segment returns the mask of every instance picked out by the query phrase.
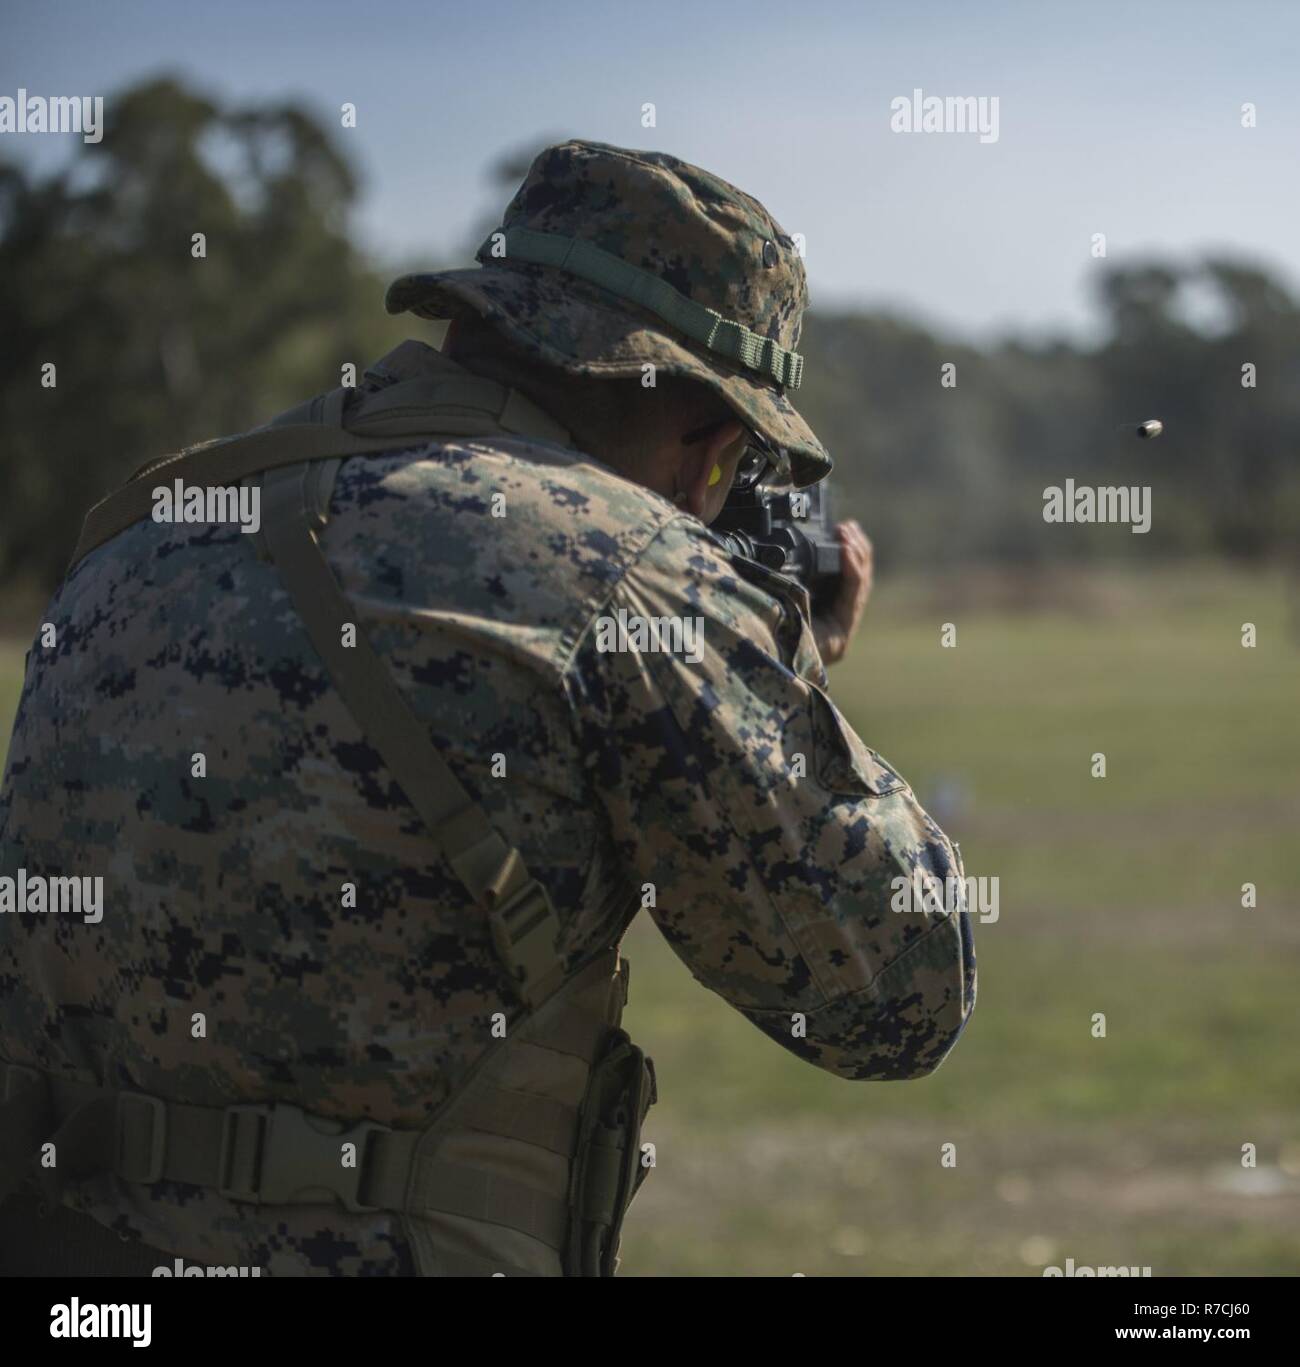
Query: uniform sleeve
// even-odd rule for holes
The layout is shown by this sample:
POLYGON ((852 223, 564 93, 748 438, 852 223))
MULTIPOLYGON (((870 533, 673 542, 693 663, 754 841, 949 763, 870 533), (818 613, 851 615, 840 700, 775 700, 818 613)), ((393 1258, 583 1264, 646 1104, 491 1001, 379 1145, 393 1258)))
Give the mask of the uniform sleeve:
POLYGON ((788 580, 729 557, 698 522, 683 517, 667 526, 589 623, 571 658, 565 681, 594 791, 629 879, 653 886, 653 920, 694 976, 787 1050, 841 1077, 863 1080, 916 1079, 934 1070, 956 1042, 975 1003, 975 963, 959 855, 896 772, 861 741, 825 692, 826 676, 802 612, 807 600, 788 580))

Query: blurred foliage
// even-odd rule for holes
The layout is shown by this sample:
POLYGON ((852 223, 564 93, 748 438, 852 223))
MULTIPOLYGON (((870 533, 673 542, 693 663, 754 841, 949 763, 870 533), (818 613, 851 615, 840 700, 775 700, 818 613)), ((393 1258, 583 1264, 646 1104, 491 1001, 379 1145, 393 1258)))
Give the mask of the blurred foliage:
POLYGON ((166 79, 135 88, 113 102, 105 138, 60 174, 37 183, 12 167, 0 167, 0 423, 6 439, 0 470, 0 569, 54 582, 63 571, 85 509, 145 460, 195 441, 248 428, 298 401, 338 384, 343 362, 366 363, 382 351, 392 330, 382 308, 382 281, 371 274, 346 234, 346 214, 357 190, 354 172, 322 125, 292 106, 230 112, 166 79), (197 232, 206 236, 206 258, 193 257, 190 243, 197 232), (42 366, 56 366, 57 387, 42 387, 42 366))
MULTIPOLYGON (((387 318, 382 307, 383 278, 348 239, 348 216, 357 177, 330 129, 294 105, 231 110, 164 78, 138 86, 115 100, 103 143, 82 147, 70 168, 40 181, 0 163, 0 428, 7 437, 0 463, 0 572, 52 585, 62 571, 85 509, 146 459, 211 436, 242 430, 340 382, 343 364, 362 368, 404 335, 430 335, 428 325, 387 318), (57 388, 42 387, 42 366, 57 366, 57 388), (191 255, 194 233, 206 235, 206 258, 191 255)), ((1186 267, 1150 262, 1103 268, 1097 293, 1108 340, 1090 350, 1065 341, 977 348, 954 344, 903 318, 809 312, 802 345, 808 364, 798 404, 836 457, 836 507, 865 521, 884 565, 948 565, 988 558, 1031 568, 1049 560, 1215 552, 1253 559, 1277 554, 1300 515, 1300 310, 1284 288, 1257 266, 1215 258, 1186 267), (1043 523, 1043 488, 1071 477, 1078 483, 1152 485, 1152 532, 1043 523), (1132 429, 1150 416, 1164 420, 1165 436, 1138 443, 1132 429), (1241 366, 1258 367, 1258 388, 1242 388, 1241 366), (956 364, 957 387, 941 387, 940 367, 956 364)), ((540 143, 507 151, 486 173, 505 204, 540 143)), ((495 223, 484 218, 461 262, 495 223)))
POLYGON ((836 458, 837 505, 863 519, 885 564, 938 565, 985 559, 1030 566, 1054 559, 1184 556, 1209 552, 1247 560, 1270 558, 1292 547, 1300 508, 1300 309, 1279 284, 1257 267, 1214 258, 1184 267, 1143 263, 1107 267, 1097 291, 1108 340, 1088 350, 1060 341, 1031 346, 1011 341, 983 351, 942 341, 915 324, 889 317, 808 314, 801 348, 808 360, 797 404, 836 458), (1152 526, 1144 535, 1122 526, 1051 525, 1042 519, 1044 489, 1069 479, 1080 485, 1140 485, 1152 488, 1152 526), (1164 434, 1152 442, 1138 441, 1135 427, 1149 417, 1164 421, 1164 434), (956 365, 956 387, 940 387, 941 365, 956 365), (1256 366, 1256 388, 1243 387, 1242 366, 1256 366), (1188 316, 1194 306, 1214 323, 1195 325, 1188 316))

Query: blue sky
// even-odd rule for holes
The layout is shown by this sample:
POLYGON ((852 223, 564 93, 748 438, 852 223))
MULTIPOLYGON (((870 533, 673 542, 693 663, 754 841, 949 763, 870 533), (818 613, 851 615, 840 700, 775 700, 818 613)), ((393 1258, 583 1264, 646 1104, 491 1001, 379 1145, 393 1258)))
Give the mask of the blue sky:
MULTIPOLYGON (((486 172, 500 154, 549 134, 666 150, 712 170, 759 197, 788 231, 805 234, 813 308, 855 304, 897 307, 966 336, 1084 328, 1097 266, 1090 256, 1091 234, 1105 232, 1112 263, 1155 252, 1183 258, 1211 248, 1264 261, 1300 289, 1300 4, 1144 0, 1110 3, 749 3, 515 3, 437 4, 221 0, 0 3, 0 94, 111 94, 139 77, 170 71, 227 100, 300 98, 336 124, 344 100, 358 105, 358 128, 341 132, 365 177, 355 228, 371 252, 400 266, 445 260, 482 217, 505 204, 486 172), (999 98, 999 140, 891 132, 890 101, 919 87, 927 94, 999 98), (1241 128, 1242 102, 1258 106, 1258 127, 1241 128), (641 105, 655 103, 657 127, 642 127, 641 105)), ((0 153, 48 167, 68 155, 67 138, 2 136, 0 153)))

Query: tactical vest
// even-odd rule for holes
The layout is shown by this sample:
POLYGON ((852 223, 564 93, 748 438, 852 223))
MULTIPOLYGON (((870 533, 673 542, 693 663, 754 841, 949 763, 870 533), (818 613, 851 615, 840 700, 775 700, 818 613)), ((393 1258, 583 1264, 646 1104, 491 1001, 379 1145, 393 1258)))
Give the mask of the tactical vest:
POLYGON ((364 1119, 346 1125, 279 1102, 204 1108, 6 1063, 0 1118, 0 1201, 33 1175, 54 1201, 66 1181, 109 1170, 127 1182, 179 1181, 212 1187, 233 1201, 268 1205, 339 1202, 346 1210, 399 1212, 420 1275, 613 1275, 624 1214, 647 1171, 640 1150, 640 1125, 656 1098, 653 1065, 619 1027, 629 979, 627 965, 612 946, 567 977, 557 947, 560 925, 548 894, 453 775, 363 633, 345 648, 341 626, 356 619, 316 540, 328 518, 332 485, 342 460, 441 436, 522 436, 570 445, 569 433, 518 391, 466 371, 419 342, 407 341, 371 368, 364 390, 335 389, 242 436, 218 439, 149 463, 88 513, 72 564, 153 510, 152 490, 160 478, 209 487, 260 479, 262 516, 257 552, 272 561, 343 701, 422 819, 433 842, 487 916, 504 974, 524 1009, 505 1039, 490 1041, 465 1082, 446 1099, 423 1131, 398 1131, 364 1119), (44 1142, 56 1144, 58 1169, 38 1170, 35 1158, 44 1142), (341 1145, 356 1144, 357 1166, 342 1167, 341 1145))

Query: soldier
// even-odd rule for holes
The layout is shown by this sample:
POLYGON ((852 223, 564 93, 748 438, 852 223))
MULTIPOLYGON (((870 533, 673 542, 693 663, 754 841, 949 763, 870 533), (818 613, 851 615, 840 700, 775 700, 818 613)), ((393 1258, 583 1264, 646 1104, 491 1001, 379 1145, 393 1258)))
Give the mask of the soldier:
POLYGON ((967 915, 932 903, 905 917, 890 910, 894 879, 961 878, 960 857, 899 776, 859 739, 827 695, 823 661, 842 655, 870 588, 869 546, 855 524, 842 529, 846 587, 815 638, 805 592, 791 580, 728 552, 708 529, 741 466, 810 485, 831 460, 792 405, 806 276, 792 241, 752 197, 673 157, 572 140, 541 152, 473 269, 399 279, 387 308, 455 321, 442 353, 411 340, 374 365, 356 390, 333 390, 254 431, 155 462, 89 514, 72 567, 46 614, 56 634, 32 648, 0 805, 0 875, 18 889, 0 920, 0 1039, 8 1066, 0 1129, 0 1244, 7 1271, 151 1272, 178 1259, 260 1275, 612 1274, 624 1213, 643 1175, 639 1128, 655 1091, 651 1066, 618 1025, 628 980, 619 939, 643 905, 694 976, 799 1058, 850 1080, 919 1078, 939 1066, 973 1009, 976 976, 967 915), (102 877, 103 918, 50 913, 39 883, 102 877), (244 521, 186 522, 223 506, 244 521))

